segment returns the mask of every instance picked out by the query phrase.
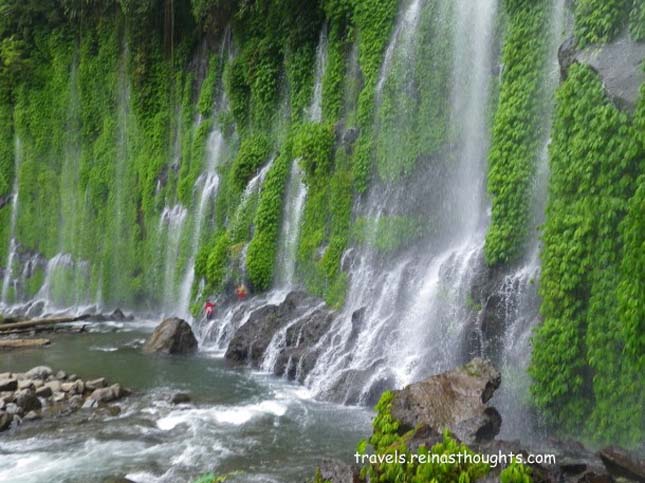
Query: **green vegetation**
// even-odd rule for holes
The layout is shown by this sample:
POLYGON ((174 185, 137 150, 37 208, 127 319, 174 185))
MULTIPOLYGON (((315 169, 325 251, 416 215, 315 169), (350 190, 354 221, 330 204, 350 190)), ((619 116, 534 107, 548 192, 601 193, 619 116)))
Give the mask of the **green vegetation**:
MULTIPOLYGON (((368 463, 362 466, 360 473, 362 481, 386 482, 423 483, 427 482, 456 483, 473 482, 488 475, 490 468, 488 464, 455 459, 455 464, 448 464, 432 461, 433 455, 436 460, 442 458, 448 460, 452 455, 463 454, 475 455, 472 450, 452 437, 448 431, 444 432, 442 440, 430 448, 420 445, 415 454, 426 459, 420 462, 420 458, 412 458, 412 452, 409 448, 409 443, 417 430, 414 429, 403 435, 399 434, 399 422, 392 417, 391 410, 393 394, 387 390, 382 396, 375 408, 377 413, 373 421, 373 432, 369 439, 361 441, 358 445, 357 452, 362 455, 374 454, 381 459, 378 463, 368 463)), ((530 469, 517 462, 512 462, 500 473, 500 480, 504 483, 528 483, 532 482, 530 469)), ((319 476, 314 482, 321 481, 319 476)))
POLYGON ((492 202, 492 219, 486 239, 485 249, 486 261, 490 266, 514 261, 521 253, 530 228, 529 212, 531 197, 530 190, 537 160, 541 153, 541 147, 547 134, 543 133, 543 108, 549 101, 543 93, 545 81, 542 75, 547 58, 547 43, 544 32, 548 31, 550 2, 544 1, 527 2, 517 1, 505 1, 508 18, 508 29, 505 39, 503 55, 504 68, 498 106, 495 115, 492 144, 489 157, 488 189, 492 202))
POLYGON ((536 405, 543 409, 551 424, 563 432, 579 434, 583 427, 588 437, 601 442, 619 442, 630 445, 642 439, 644 390, 639 380, 642 369, 642 337, 634 332, 635 317, 640 317, 634 303, 642 292, 643 274, 631 271, 643 263, 642 241, 634 241, 640 228, 633 211, 641 202, 642 188, 637 189, 638 173, 642 173, 645 154, 641 129, 645 103, 641 101, 634 123, 614 106, 604 93, 601 81, 587 66, 572 66, 568 78, 559 89, 551 149, 551 178, 549 202, 545 227, 541 287, 543 323, 535 334, 531 374, 534 379, 533 394, 536 405))
POLYGON ((615 35, 619 33, 621 29, 625 24, 631 0, 578 0, 575 5, 575 33, 580 47, 584 47, 590 44, 598 44, 605 43, 613 39, 615 35))

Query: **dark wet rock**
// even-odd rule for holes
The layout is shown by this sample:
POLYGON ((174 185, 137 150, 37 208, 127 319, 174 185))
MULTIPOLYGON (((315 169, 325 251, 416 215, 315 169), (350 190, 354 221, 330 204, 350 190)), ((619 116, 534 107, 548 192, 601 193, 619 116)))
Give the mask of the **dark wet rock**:
POLYGON ((174 394, 170 397, 170 401, 172 404, 176 404, 189 403, 191 400, 190 394, 183 392, 179 392, 174 394))
POLYGON ((645 482, 645 460, 626 450, 618 447, 609 447, 600 451, 598 454, 607 468, 614 476, 619 477, 626 478, 637 481, 645 482))
POLYGON ((95 389, 89 397, 89 399, 93 400, 99 403, 105 403, 117 400, 124 396, 125 393, 119 384, 115 384, 105 388, 95 389))
POLYGON ((559 48, 558 53, 558 59, 560 67, 560 74, 562 80, 566 79, 568 75, 568 71, 571 65, 572 65, 576 62, 577 50, 577 42, 575 37, 570 37, 565 40, 559 48))
POLYGON ((323 459, 320 464, 319 469, 322 480, 332 483, 357 483, 360 481, 359 470, 354 466, 349 465, 339 460, 333 459, 323 459))
POLYGON ((4 411, 0 411, 0 432, 9 429, 13 420, 13 415, 8 413, 4 411))
POLYGON ((290 379, 302 382, 313 368, 319 355, 319 349, 315 346, 328 330, 333 320, 333 314, 321 304, 318 308, 307 314, 288 328, 286 332, 285 344, 278 358, 273 372, 277 375, 285 375, 290 379))
POLYGON ((554 439, 548 439, 538 444, 533 444, 526 448, 525 454, 531 453, 535 454, 554 455, 555 462, 532 465, 537 481, 541 481, 557 483, 563 482, 568 483, 613 483, 614 479, 608 471, 599 456, 585 448, 581 443, 574 441, 565 441, 554 439))
POLYGON ((190 326, 187 322, 182 319, 176 318, 170 318, 165 320, 158 326, 155 329, 144 345, 143 351, 147 353, 152 353, 156 352, 170 354, 183 354, 195 352, 198 346, 198 342, 194 335, 190 326))
POLYGON ((259 367, 264 357, 266 350, 275 334, 297 318, 305 315, 311 308, 319 305, 321 301, 303 292, 290 292, 280 305, 266 305, 254 311, 249 317, 247 322, 239 328, 232 338, 225 355, 228 360, 237 363, 249 363, 255 367, 259 367))
POLYGON ((426 425, 439 432, 447 428, 461 440, 469 444, 492 439, 499 432, 501 421, 499 414, 495 409, 486 405, 501 382, 500 373, 486 360, 476 358, 467 364, 454 370, 431 377, 424 381, 410 385, 399 391, 394 391, 391 415, 401 423, 400 430, 402 434, 420 425, 426 425))
POLYGON ((51 368, 47 366, 38 366, 31 369, 25 373, 25 377, 29 379, 39 379, 44 380, 48 378, 53 372, 51 368))
POLYGON ((52 396, 53 392, 50 386, 44 386, 39 388, 35 390, 35 395, 40 398, 48 398, 52 396))
POLYGON ((42 405, 40 401, 33 390, 22 390, 15 393, 15 402, 22 410, 25 413, 29 412, 29 411, 41 409, 42 405))
POLYGON ((0 391, 15 391, 18 387, 18 381, 15 379, 0 379, 0 391))
POLYGON ((135 318, 131 315, 125 315, 123 311, 119 308, 117 308, 108 316, 107 317, 108 320, 119 322, 131 321, 135 318))

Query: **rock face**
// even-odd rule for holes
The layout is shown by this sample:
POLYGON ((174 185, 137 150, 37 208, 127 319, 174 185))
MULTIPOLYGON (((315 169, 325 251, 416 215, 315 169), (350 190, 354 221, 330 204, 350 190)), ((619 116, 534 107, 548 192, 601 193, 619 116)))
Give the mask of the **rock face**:
POLYGON ((575 62, 588 65, 597 72, 602 79, 607 92, 613 99, 615 104, 619 107, 630 111, 634 109, 639 97, 640 87, 645 79, 645 73, 641 67, 645 58, 645 43, 634 42, 627 33, 612 42, 599 46, 591 46, 581 50, 577 50, 574 38, 566 40, 559 50, 559 57, 562 78, 566 77, 569 67, 575 62))
POLYGON ((438 432, 448 429, 461 440, 469 444, 491 440, 498 434, 501 424, 501 417, 495 409, 486 405, 501 382, 501 375, 489 362, 476 357, 466 365, 449 372, 437 375, 418 383, 412 384, 401 390, 395 391, 392 403, 392 416, 401 423, 400 430, 403 433, 420 426, 427 426, 438 432))
MULTIPOLYGON (((294 379, 296 375, 296 371, 287 367, 289 360, 303 361, 312 346, 324 332, 331 322, 331 316, 329 311, 325 309, 321 301, 303 292, 291 292, 280 305, 268 305, 258 309, 250 315, 248 321, 238 329, 230 341, 225 357, 232 362, 240 364, 247 363, 254 367, 259 367, 264 359, 267 349, 278 332, 286 329, 286 340, 277 359, 275 372, 281 375, 286 373, 294 379)), ((309 357, 311 362, 306 364, 309 370, 315 360, 316 355, 312 353, 309 357)))
POLYGON ((147 353, 185 354, 195 352, 198 346, 198 342, 194 335, 190 326, 187 322, 182 319, 176 318, 165 319, 159 326, 157 326, 144 345, 143 351, 147 353))
POLYGON ((616 476, 636 481, 645 481, 645 461, 637 458, 636 456, 623 449, 615 447, 611 447, 603 449, 599 452, 599 456, 607 468, 616 476))

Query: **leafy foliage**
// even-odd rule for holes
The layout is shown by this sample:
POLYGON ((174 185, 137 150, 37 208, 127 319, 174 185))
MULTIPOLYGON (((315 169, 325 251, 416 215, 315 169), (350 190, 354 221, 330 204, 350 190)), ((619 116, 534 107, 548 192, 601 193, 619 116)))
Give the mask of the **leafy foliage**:
MULTIPOLYGON (((543 263, 540 292, 543 299, 542 310, 544 321, 534 336, 531 372, 534 379, 533 394, 536 404, 543 409, 549 421, 561 431, 579 434, 581 426, 592 439, 632 444, 642 436, 643 407, 643 388, 638 389, 639 358, 624 349, 638 343, 629 328, 634 313, 624 295, 617 293, 619 286, 628 291, 642 282, 642 275, 635 275, 620 262, 625 253, 623 236, 617 236, 622 221, 625 235, 634 222, 628 215, 631 197, 635 205, 636 173, 642 172, 642 160, 645 155, 642 142, 627 116, 612 105, 604 93, 601 81, 590 68, 578 65, 572 67, 568 78, 559 90, 551 150, 551 184, 544 235, 543 263)), ((641 102, 638 119, 644 107, 641 102)))

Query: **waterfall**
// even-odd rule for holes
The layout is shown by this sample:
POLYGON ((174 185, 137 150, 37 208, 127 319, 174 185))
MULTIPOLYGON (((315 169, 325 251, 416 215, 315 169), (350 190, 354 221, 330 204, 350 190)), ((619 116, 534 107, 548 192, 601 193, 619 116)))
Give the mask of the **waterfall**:
POLYGON ((524 438, 528 435, 526 430, 532 421, 529 399, 529 391, 530 381, 527 374, 531 351, 530 339, 534 328, 539 321, 540 300, 537 291, 540 272, 540 254, 541 248, 538 231, 544 220, 549 171, 548 166, 548 148, 555 91, 559 82, 560 68, 558 60, 558 49, 565 38, 569 20, 566 15, 565 0, 554 0, 552 5, 548 49, 548 61, 545 66, 546 71, 544 77, 546 85, 543 103, 546 107, 543 117, 543 132, 545 133, 533 183, 531 231, 532 236, 523 261, 516 270, 504 277, 498 293, 502 302, 504 331, 498 347, 499 351, 498 363, 504 383, 497 392, 492 403, 500 409, 504 417, 501 433, 505 439, 524 438))
MULTIPOLYGON (((292 288, 297 285, 296 276, 296 262, 301 220, 305 203, 307 192, 303 179, 303 174, 299 164, 301 159, 293 159, 285 197, 280 238, 276 279, 276 286, 283 288, 292 288)), ((327 59, 327 26, 322 29, 316 53, 315 77, 312 102, 308 110, 309 122, 321 122, 322 114, 323 81, 326 69, 327 59)))
POLYGON ((163 258, 163 296, 162 301, 164 313, 169 313, 173 308, 173 303, 174 297, 177 292, 177 264, 183 231, 188 212, 186 208, 178 204, 171 207, 164 208, 160 218, 160 223, 158 229, 160 239, 163 244, 162 248, 163 258))
POLYGON ((213 200, 218 191, 220 179, 217 169, 225 156, 225 143, 223 135, 219 128, 215 125, 208 138, 206 156, 206 168, 196 181, 195 188, 197 192, 196 207, 193 216, 193 225, 191 237, 190 255, 179 293, 179 299, 176 311, 183 316, 189 317, 190 312, 189 308, 193 283, 195 276, 194 265, 201 241, 209 203, 213 200))
POLYGON ((16 231, 17 219, 19 208, 19 171, 22 152, 20 138, 16 136, 15 141, 15 156, 14 180, 12 193, 12 202, 9 235, 9 245, 7 262, 3 278, 2 288, 0 295, 0 305, 4 306, 8 305, 9 288, 13 281, 13 272, 15 260, 17 256, 18 245, 16 237, 16 231))
MULTIPOLYGON (((400 14, 386 53, 378 85, 381 90, 376 103, 382 103, 389 80, 412 77, 417 62, 422 62, 424 46, 418 46, 425 11, 432 14, 429 21, 437 32, 449 26, 451 51, 448 82, 443 83, 440 95, 448 99, 448 139, 444 149, 430 156, 418 156, 415 179, 400 182, 384 180, 374 183, 364 203, 356 209, 360 218, 366 220, 364 242, 349 258, 350 283, 346 306, 318 346, 322 353, 305 382, 319 395, 349 403, 371 402, 385 387, 399 387, 452 366, 464 359, 459 347, 471 315, 467 302, 469 290, 480 263, 488 216, 485 192, 486 160, 489 142, 488 119, 489 100, 494 78, 497 1, 445 0, 441 2, 412 2, 400 14), (369 243, 374 233, 411 216, 421 239, 386 254, 374 243, 369 243)), ((411 107, 431 100, 432 92, 413 92, 414 82, 402 89, 389 89, 390 105, 411 107)), ((397 113, 397 123, 413 126, 412 115, 397 113)), ((430 129, 434 119, 424 119, 419 128, 430 129)), ((440 50, 433 55, 446 56, 440 50)))

